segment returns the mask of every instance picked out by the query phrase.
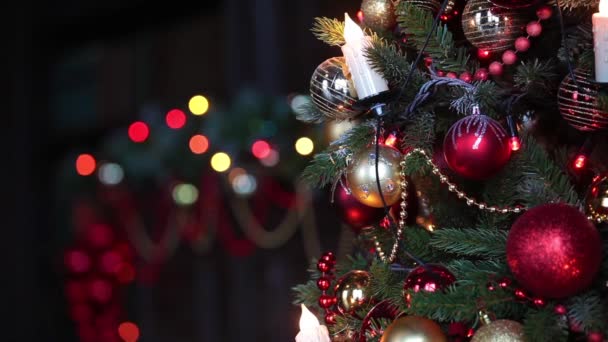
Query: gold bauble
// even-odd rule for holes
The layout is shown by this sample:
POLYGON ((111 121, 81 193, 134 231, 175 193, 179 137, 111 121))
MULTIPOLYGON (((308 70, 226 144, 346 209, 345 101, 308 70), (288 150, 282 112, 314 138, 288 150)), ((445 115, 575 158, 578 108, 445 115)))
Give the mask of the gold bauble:
POLYGON ((462 25, 465 37, 474 46, 485 51, 498 53, 513 47, 516 38, 525 34, 524 28, 528 21, 527 16, 519 10, 499 8, 491 2, 487 0, 469 0, 465 6, 462 16, 462 25))
MULTIPOLYGON (((363 150, 354 156, 347 170, 347 176, 348 184, 353 195, 359 202, 369 206, 379 208, 383 207, 383 203, 378 188, 376 180, 375 161, 376 157, 375 146, 372 146, 363 150)), ((396 149, 385 145, 379 145, 378 175, 383 195, 387 206, 394 205, 400 198, 401 191, 400 182, 400 162, 402 158, 402 154, 396 149)))
POLYGON ((396 25, 396 20, 395 9, 391 0, 363 0, 360 8, 363 13, 363 23, 368 26, 374 29, 379 29, 388 30, 392 28, 396 25))
POLYGON ((483 326, 476 331, 471 341, 472 342, 524 342, 525 340, 523 326, 517 322, 509 320, 497 320, 483 326))
POLYGON ((594 178, 587 192, 585 199, 585 209, 588 216, 593 220, 597 222, 608 222, 608 175, 599 176, 599 175, 594 178))
POLYGON ((369 286, 371 278, 368 272, 360 270, 355 270, 347 273, 338 280, 334 290, 335 295, 337 299, 337 306, 341 313, 353 313, 364 305, 370 301, 369 286))
POLYGON ((447 338, 437 323, 429 319, 415 316, 404 316, 406 317, 399 318, 389 325, 389 326, 385 331, 380 341, 381 342, 447 342, 447 338))
POLYGON ((558 91, 558 105, 560 113, 564 119, 573 127, 582 131, 594 131, 608 128, 608 113, 601 108, 599 104, 599 86, 591 82, 593 78, 590 70, 581 68, 576 68, 573 73, 576 81, 571 78, 569 74, 565 76, 560 85, 558 91))
POLYGON ((335 57, 326 60, 317 67, 314 72, 310 84, 310 93, 312 101, 321 112, 329 119, 338 119, 342 120, 352 118, 360 114, 360 110, 354 108, 358 98, 352 79, 347 76, 347 70, 344 57, 335 57))
POLYGON ((326 141, 330 143, 338 139, 346 132, 359 124, 359 120, 344 120, 340 121, 332 120, 330 121, 326 121, 324 126, 325 130, 324 130, 326 141))

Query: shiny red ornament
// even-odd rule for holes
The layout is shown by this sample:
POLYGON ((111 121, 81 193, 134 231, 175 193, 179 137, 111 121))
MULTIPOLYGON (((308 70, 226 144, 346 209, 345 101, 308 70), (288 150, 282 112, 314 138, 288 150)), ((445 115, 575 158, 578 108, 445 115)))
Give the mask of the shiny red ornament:
POLYGON ((502 74, 503 70, 503 65, 499 62, 495 61, 491 63, 488 68, 490 74, 494 76, 498 76, 502 74))
POLYGON ((474 75, 475 80, 484 81, 488 79, 488 70, 484 68, 481 68, 477 69, 474 75))
POLYGON ((585 215, 576 208, 566 204, 546 204, 532 208, 517 219, 509 232, 506 248, 508 265, 521 286, 535 295, 547 298, 564 298, 575 294, 587 288, 592 282, 600 267, 602 254, 602 240, 598 231, 585 215))
POLYGON ((329 279, 325 277, 322 277, 317 280, 317 284, 318 288, 322 291, 324 291, 328 290, 331 284, 330 280, 329 279))
POLYGON ((462 177, 478 180, 488 179, 502 169, 508 162, 512 152, 508 142, 509 138, 506 131, 499 123, 485 115, 473 114, 458 121, 449 129, 444 139, 443 147, 445 159, 450 169, 462 177))
POLYGON ((336 324, 336 314, 333 312, 327 312, 325 316, 325 323, 328 325, 332 325, 336 324))
POLYGON ((536 10, 536 14, 539 19, 544 20, 550 19, 552 15, 552 11, 551 7, 545 5, 540 7, 536 10))
POLYGON ((526 37, 520 37, 516 39, 515 43, 515 47, 517 51, 524 52, 528 50, 530 48, 531 44, 530 40, 526 37))
POLYGON ((359 233, 364 228, 377 223, 385 216, 384 208, 376 208, 365 205, 360 202, 342 186, 338 186, 334 195, 334 203, 333 205, 342 221, 349 225, 355 233, 359 233))
POLYGON ((331 306, 335 304, 335 302, 334 297, 327 295, 321 295, 319 298, 318 302, 320 307, 326 309, 330 308, 331 306))
POLYGON ((513 50, 508 50, 504 51, 502 56, 502 60, 505 65, 510 65, 514 64, 517 60, 517 56, 513 50))
POLYGON ((531 21, 533 22, 528 23, 526 27, 526 31, 530 36, 535 37, 539 36, 542 32, 542 26, 539 22, 535 21, 531 21))
POLYGON ((331 252, 326 252, 322 254, 321 259, 322 260, 329 263, 329 264, 334 265, 336 261, 335 255, 331 252))
POLYGON ((325 261, 321 260, 317 263, 317 269, 321 272, 329 272, 331 269, 331 264, 325 261))
POLYGON ((410 300, 409 296, 406 292, 406 290, 412 290, 415 292, 423 291, 424 292, 431 292, 440 291, 455 282, 456 278, 446 267, 438 264, 427 264, 416 267, 412 270, 405 279, 403 287, 404 293, 404 301, 409 304, 410 300))
POLYGON ((603 334, 600 332, 590 332, 587 336, 587 341, 590 342, 601 342, 605 341, 604 338, 603 334))

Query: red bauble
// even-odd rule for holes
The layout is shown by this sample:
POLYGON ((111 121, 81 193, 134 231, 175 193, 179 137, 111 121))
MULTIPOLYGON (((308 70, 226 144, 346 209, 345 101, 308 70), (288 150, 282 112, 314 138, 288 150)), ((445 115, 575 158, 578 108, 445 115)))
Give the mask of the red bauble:
POLYGON ((477 114, 473 114, 462 119, 455 123, 448 131, 445 137, 443 147, 445 160, 450 168, 459 175, 468 178, 478 180, 486 179, 492 176, 502 169, 510 159, 511 151, 508 142, 508 136, 506 131, 499 123, 485 115, 477 114))
MULTIPOLYGON (((405 279, 403 289, 406 290, 412 290, 415 292, 423 291, 424 292, 433 292, 442 290, 456 281, 456 277, 445 267, 438 264, 426 264, 417 267, 412 270, 405 279)), ((410 298, 406 294, 404 300, 409 304, 410 298)))
POLYGON ((523 288, 538 296, 545 298, 564 298, 575 294, 589 286, 600 267, 602 248, 601 236, 592 223, 577 208, 564 204, 544 204, 531 209, 516 220, 509 233, 507 243, 507 262, 516 279, 523 288))
POLYGON ((334 205, 341 220, 347 224, 357 233, 358 233, 364 228, 380 222, 380 221, 384 216, 384 208, 376 208, 365 205, 358 201, 353 195, 348 193, 344 187, 339 185, 336 190, 334 196, 334 205))

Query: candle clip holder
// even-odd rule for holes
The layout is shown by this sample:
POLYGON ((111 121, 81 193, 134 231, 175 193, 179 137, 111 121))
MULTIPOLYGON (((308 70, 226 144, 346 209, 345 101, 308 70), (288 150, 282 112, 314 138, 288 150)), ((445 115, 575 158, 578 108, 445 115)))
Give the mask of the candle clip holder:
POLYGON ((386 105, 397 97, 397 92, 395 91, 387 90, 371 96, 369 96, 363 99, 359 99, 354 105, 353 103, 353 108, 360 111, 365 112, 373 111, 376 115, 381 117, 386 115, 388 112, 386 109, 386 105))

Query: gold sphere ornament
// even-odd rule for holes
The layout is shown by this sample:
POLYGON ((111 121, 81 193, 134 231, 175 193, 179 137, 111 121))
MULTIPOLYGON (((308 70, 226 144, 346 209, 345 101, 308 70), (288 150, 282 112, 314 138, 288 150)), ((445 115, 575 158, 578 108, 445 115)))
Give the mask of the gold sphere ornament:
POLYGON ((585 197, 585 210, 590 219, 599 223, 604 222, 608 222, 608 174, 606 175, 599 175, 594 178, 592 183, 589 188, 585 197))
POLYGON ((447 342, 447 338, 437 323, 429 319, 415 316, 405 316, 398 319, 391 323, 382 336, 380 342, 447 342))
POLYGON ((599 96, 599 86, 590 82, 593 77, 590 71, 582 68, 576 68, 573 73, 576 83, 568 73, 560 85, 558 91, 558 105, 560 113, 565 120, 572 126, 581 131, 594 131, 608 128, 608 113, 600 108, 598 100, 599 96))
POLYGON ((499 53, 512 47, 517 37, 521 36, 525 34, 524 28, 528 21, 527 16, 519 10, 501 8, 486 0, 469 0, 466 4, 462 16, 462 25, 465 37, 474 46, 489 53, 499 53))
POLYGON ((358 98, 353 81, 350 77, 347 77, 348 73, 344 57, 335 57, 326 60, 316 68, 311 79, 310 86, 310 93, 312 101, 321 112, 329 119, 335 119, 342 120, 349 119, 361 114, 361 111, 353 108, 358 98))
POLYGON ((338 139, 346 132, 355 127, 359 124, 359 120, 332 120, 324 122, 324 135, 327 142, 330 143, 338 139))
MULTIPOLYGON (((376 145, 364 149, 353 157, 346 171, 348 184, 353 195, 358 201, 371 207, 380 208, 384 206, 376 181, 376 145)), ((384 145, 379 145, 378 172, 378 176, 383 196, 387 206, 391 206, 400 200, 401 189, 400 184, 400 162, 402 158, 402 154, 397 149, 384 145)))
POLYGON ((371 278, 368 272, 360 270, 353 270, 339 278, 335 287, 334 291, 337 301, 337 306, 340 312, 344 314, 349 313, 350 315, 370 301, 369 286, 371 278))
POLYGON ((396 20, 395 9, 392 2, 394 0, 363 0, 360 8, 363 13, 363 23, 370 28, 374 29, 391 30, 396 24, 396 20))
POLYGON ((507 320, 497 320, 491 322, 488 324, 483 326, 477 330, 472 338, 471 342, 524 342, 525 338, 522 324, 515 321, 507 320))

